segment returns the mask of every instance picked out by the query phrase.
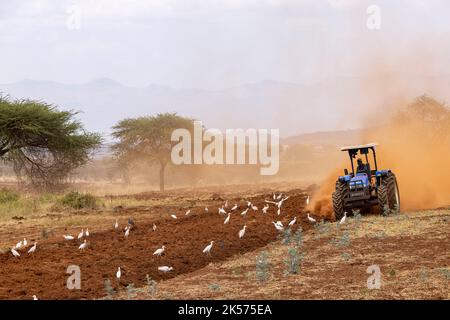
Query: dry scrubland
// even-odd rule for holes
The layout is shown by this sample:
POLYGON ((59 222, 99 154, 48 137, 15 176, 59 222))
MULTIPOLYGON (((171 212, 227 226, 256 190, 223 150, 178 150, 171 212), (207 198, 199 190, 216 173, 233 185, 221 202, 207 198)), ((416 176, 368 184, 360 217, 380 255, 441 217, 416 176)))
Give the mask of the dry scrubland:
POLYGON ((283 184, 275 184, 268 186, 242 185, 238 186, 172 190, 165 193, 151 192, 117 196, 96 196, 94 208, 70 209, 62 201, 63 195, 41 195, 2 191, 0 233, 0 258, 3 268, 0 277, 4 288, 0 292, 1 298, 29 299, 36 293, 40 298, 89 299, 241 299, 378 299, 449 299, 450 263, 450 210, 445 208, 428 211, 405 212, 387 217, 372 215, 351 217, 340 228, 333 220, 313 225, 306 220, 305 196, 314 190, 283 184), (242 210, 248 199, 261 208, 272 193, 281 191, 290 195, 280 217, 272 206, 266 217, 260 212, 250 212, 247 217, 233 216, 231 225, 223 226, 224 217, 218 215, 217 210, 228 198, 230 205, 238 203, 242 210), (88 287, 78 292, 68 292, 65 288, 65 269, 70 262, 80 264, 83 270, 89 270, 88 287), (30 241, 38 240, 38 248, 35 257, 13 258, 8 249, 25 236, 30 241), (71 244, 61 240, 63 234, 76 234, 87 226, 91 232, 87 252, 81 253, 76 249, 78 242, 71 244), (375 264, 380 266, 382 286, 380 290, 367 290, 367 267, 375 264), (120 231, 114 233, 112 225, 116 218, 124 225, 130 216, 137 221, 137 228, 125 242, 120 231), (277 232, 270 221, 281 220, 286 226, 295 215, 298 219, 290 234, 277 232), (213 248, 211 256, 202 255, 201 250, 212 239, 223 241, 213 248), (169 250, 159 260, 152 257, 151 252, 165 243, 169 250), (167 275, 156 272, 157 265, 175 265, 175 270, 167 275), (237 232, 245 223, 249 227, 243 240, 238 239, 237 232), (114 275, 118 265, 123 267, 122 280, 117 284, 114 275), (13 278, 7 276, 8 269, 15 270, 17 276, 13 278), (150 230, 153 223, 158 225, 158 235, 150 230), (111 280, 111 288, 107 289, 103 280, 111 280), (189 208, 193 212, 188 218, 183 215, 189 208), (206 205, 210 208, 209 215, 202 212, 206 205), (179 220, 170 219, 172 213, 178 214, 179 220), (38 259, 42 268, 30 259, 38 259))

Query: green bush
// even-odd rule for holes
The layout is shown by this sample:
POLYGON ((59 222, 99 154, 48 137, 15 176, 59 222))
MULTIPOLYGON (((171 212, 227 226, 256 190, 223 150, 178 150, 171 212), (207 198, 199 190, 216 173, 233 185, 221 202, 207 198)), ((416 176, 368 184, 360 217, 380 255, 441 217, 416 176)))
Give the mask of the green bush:
POLYGON ((19 193, 16 192, 5 188, 1 188, 3 189, 0 189, 0 203, 13 202, 17 201, 20 197, 19 193))
POLYGON ((79 192, 74 191, 65 195, 60 201, 63 206, 69 207, 75 209, 95 209, 97 206, 97 198, 94 196, 88 193, 84 194, 79 193, 79 192))

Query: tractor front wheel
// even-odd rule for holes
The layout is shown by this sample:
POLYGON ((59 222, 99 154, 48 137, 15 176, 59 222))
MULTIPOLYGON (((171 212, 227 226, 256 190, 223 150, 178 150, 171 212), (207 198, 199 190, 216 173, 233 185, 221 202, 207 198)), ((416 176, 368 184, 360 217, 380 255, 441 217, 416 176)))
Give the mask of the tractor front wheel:
POLYGON ((345 198, 348 194, 348 187, 346 183, 343 183, 337 180, 336 184, 335 191, 332 195, 333 208, 335 217, 336 220, 340 220, 344 215, 344 200, 345 198))
POLYGON ((399 190, 396 178, 393 173, 388 173, 387 177, 383 177, 380 185, 378 188, 378 197, 379 209, 381 214, 386 215, 390 214, 394 210, 400 210, 400 197, 399 190))

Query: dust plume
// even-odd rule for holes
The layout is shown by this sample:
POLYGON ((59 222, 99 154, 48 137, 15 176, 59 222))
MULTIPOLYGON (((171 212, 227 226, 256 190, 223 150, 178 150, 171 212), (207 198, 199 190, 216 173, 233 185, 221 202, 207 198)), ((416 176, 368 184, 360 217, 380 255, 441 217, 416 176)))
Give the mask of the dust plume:
MULTIPOLYGON (((408 105, 398 108, 388 123, 384 126, 366 131, 360 142, 366 143, 371 142, 377 142, 381 145, 377 149, 378 169, 390 169, 396 174, 399 185, 402 211, 408 210, 427 209, 450 205, 450 170, 448 166, 450 162, 450 109, 445 105, 428 96, 421 96, 408 105)), ((342 169, 350 165, 342 164, 339 168, 333 171, 323 183, 321 188, 314 197, 309 209, 319 215, 332 217, 331 195, 334 190, 335 182, 338 175, 342 174, 342 169)))

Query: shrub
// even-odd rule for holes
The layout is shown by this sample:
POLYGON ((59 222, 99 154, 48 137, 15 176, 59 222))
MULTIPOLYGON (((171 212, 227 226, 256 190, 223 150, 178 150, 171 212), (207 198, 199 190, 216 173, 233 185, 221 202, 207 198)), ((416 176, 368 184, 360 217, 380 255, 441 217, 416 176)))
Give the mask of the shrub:
POLYGON ((298 252, 297 248, 290 248, 288 251, 288 257, 284 261, 286 268, 285 274, 298 274, 300 271, 300 265, 303 259, 303 255, 298 252))
POLYGON ((264 251, 257 257, 256 262, 256 275, 259 282, 262 283, 268 280, 269 276, 269 272, 270 266, 268 262, 268 255, 267 251, 264 251))
POLYGON ((15 191, 4 188, 0 189, 0 203, 13 202, 17 201, 20 197, 19 193, 15 192, 15 191))
POLYGON ((88 193, 84 194, 79 193, 79 192, 74 191, 65 195, 60 201, 63 206, 69 207, 75 209, 95 209, 97 206, 97 198, 94 196, 88 193))

